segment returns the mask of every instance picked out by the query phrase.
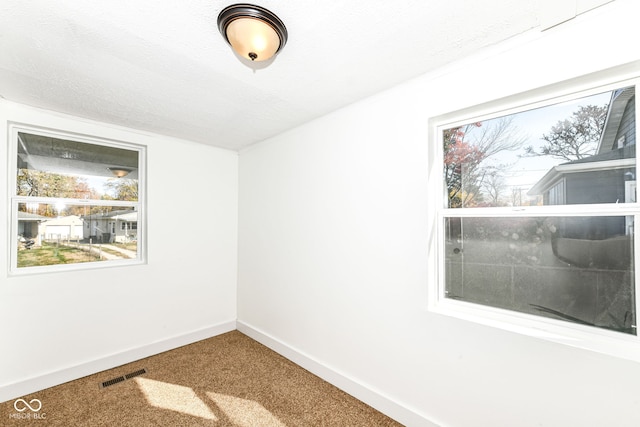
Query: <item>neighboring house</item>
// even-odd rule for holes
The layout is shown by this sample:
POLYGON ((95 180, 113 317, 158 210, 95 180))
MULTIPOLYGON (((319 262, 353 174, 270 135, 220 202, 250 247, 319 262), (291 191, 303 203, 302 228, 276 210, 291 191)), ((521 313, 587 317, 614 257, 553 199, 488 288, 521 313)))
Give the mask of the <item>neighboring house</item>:
POLYGON ((636 172, 635 147, 635 95, 634 86, 613 92, 603 132, 595 155, 554 166, 527 194, 532 195, 543 195, 543 204, 549 205, 635 202, 635 176, 636 172))
POLYGON ((137 232, 138 212, 130 210, 119 210, 98 214, 87 215, 84 217, 85 223, 83 238, 87 239, 91 238, 93 242, 111 243, 115 242, 122 243, 132 241, 137 239, 137 232))
MULTIPOLYGON (((527 194, 531 195, 542 195, 544 205, 556 205, 636 202, 636 192, 635 87, 631 87, 613 91, 602 135, 595 155, 554 166, 527 194)), ((610 216, 586 218, 584 222, 576 220, 561 222, 555 237, 554 252, 559 258, 578 265, 593 265, 594 259, 629 259, 633 223, 630 218, 610 216), (593 251, 606 253, 610 256, 596 256, 593 251), (619 242, 612 246, 612 242, 601 242, 614 238, 619 242)))
POLYGON ((36 214, 25 212, 18 212, 18 235, 26 239, 35 238, 39 237, 39 226, 42 221, 49 219, 49 218, 36 214))
POLYGON ((40 223, 39 234, 44 240, 55 240, 59 239, 66 240, 73 240, 82 239, 83 235, 83 221, 79 216, 73 215, 61 217, 45 220, 40 223))

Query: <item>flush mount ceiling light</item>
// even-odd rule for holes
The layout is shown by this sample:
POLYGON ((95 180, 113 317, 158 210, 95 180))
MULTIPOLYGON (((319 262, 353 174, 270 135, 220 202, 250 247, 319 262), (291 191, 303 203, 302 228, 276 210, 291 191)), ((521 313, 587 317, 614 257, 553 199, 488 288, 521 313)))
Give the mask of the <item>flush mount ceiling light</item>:
POLYGON ((285 25, 277 16, 268 10, 256 5, 242 3, 229 6, 222 10, 218 17, 218 28, 225 39, 237 54, 246 59, 253 61, 265 61, 271 58, 283 48, 287 41, 288 35, 285 25))
POLYGON ((108 168, 115 177, 120 178, 121 178, 127 175, 132 171, 131 169, 115 167, 110 167, 108 168))

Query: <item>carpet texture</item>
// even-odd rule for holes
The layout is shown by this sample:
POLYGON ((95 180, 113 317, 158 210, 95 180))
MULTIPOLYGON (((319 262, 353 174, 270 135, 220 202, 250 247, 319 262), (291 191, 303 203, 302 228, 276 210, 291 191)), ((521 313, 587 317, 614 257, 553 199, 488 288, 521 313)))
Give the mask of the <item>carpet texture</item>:
POLYGON ((146 426, 282 427, 299 426, 334 426, 345 427, 402 426, 396 422, 239 332, 234 331, 135 362, 0 404, 0 426, 125 426, 129 427, 146 426), (116 378, 113 385, 101 388, 101 384, 116 378))

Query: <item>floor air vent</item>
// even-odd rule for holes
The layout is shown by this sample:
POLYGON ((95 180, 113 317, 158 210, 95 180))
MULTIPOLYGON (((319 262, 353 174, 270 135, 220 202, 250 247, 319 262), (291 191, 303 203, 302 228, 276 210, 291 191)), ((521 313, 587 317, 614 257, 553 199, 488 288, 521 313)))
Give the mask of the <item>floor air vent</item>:
POLYGON ((127 380, 132 378, 146 373, 146 370, 144 369, 140 369, 140 370, 127 374, 124 376, 127 380))
POLYGON ((116 384, 120 382, 125 381, 125 377, 123 376, 119 376, 121 377, 114 378, 110 380, 102 382, 101 384, 101 388, 103 388, 116 384))
POLYGON ((146 369, 141 369, 131 373, 108 380, 101 383, 100 384, 100 388, 105 388, 116 384, 124 381, 144 374, 147 372, 146 369))

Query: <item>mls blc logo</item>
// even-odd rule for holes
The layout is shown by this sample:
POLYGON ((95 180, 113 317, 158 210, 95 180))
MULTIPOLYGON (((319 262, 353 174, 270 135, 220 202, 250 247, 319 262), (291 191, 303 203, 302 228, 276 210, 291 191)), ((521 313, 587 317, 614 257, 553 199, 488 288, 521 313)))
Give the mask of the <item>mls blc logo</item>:
POLYGON ((46 419, 46 414, 39 411, 42 409, 42 402, 38 399, 32 399, 28 402, 24 399, 20 398, 15 401, 13 406, 17 412, 9 415, 9 418, 18 419, 46 419))
POLYGON ((19 412, 23 412, 29 408, 32 412, 39 412, 42 407, 41 401, 37 399, 33 399, 28 403, 23 399, 17 399, 14 403, 14 409, 19 412))

